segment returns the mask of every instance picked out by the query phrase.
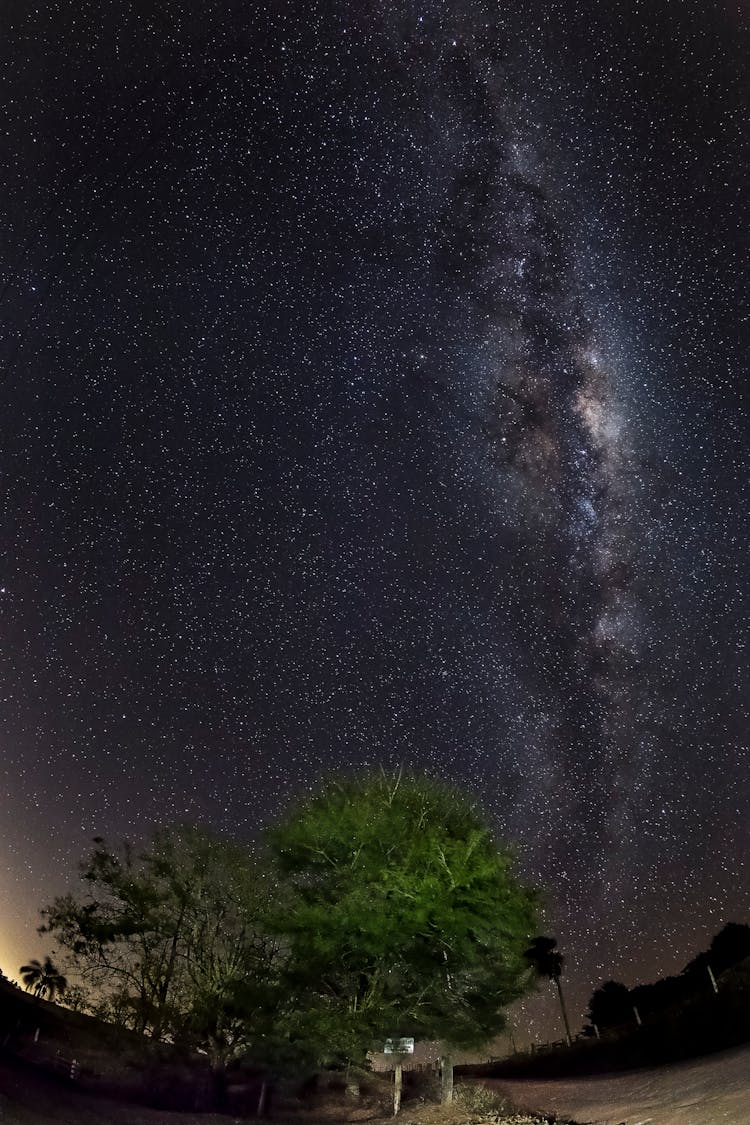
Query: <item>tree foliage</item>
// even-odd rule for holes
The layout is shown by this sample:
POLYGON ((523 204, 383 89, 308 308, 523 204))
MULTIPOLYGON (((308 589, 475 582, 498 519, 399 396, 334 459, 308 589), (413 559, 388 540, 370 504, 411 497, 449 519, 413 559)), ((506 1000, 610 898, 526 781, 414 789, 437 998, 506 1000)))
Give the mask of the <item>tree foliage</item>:
POLYGON ((558 948, 556 938, 540 936, 535 938, 525 953, 525 957, 538 976, 545 977, 555 983, 557 989, 567 1042, 571 1043, 572 1039, 568 1014, 561 982, 561 978, 564 965, 564 957, 558 948))
POLYGON ((750 956, 750 926, 741 923, 729 922, 713 937, 708 949, 689 962, 682 971, 682 976, 705 982, 709 965, 716 976, 750 956))
POLYGON ((356 1061, 390 1035, 407 1035, 442 1040, 456 1047, 471 1047, 487 1041, 504 1026, 504 1007, 525 992, 532 976, 523 955, 535 926, 536 896, 516 878, 511 851, 495 842, 481 815, 455 789, 422 777, 383 775, 331 783, 270 834, 271 848, 288 895, 273 924, 290 948, 285 980, 298 999, 296 1019, 306 1035, 318 1038, 321 1058, 356 1061))
POLYGON ((35 997, 53 1000, 57 996, 64 994, 68 986, 66 978, 56 967, 48 955, 43 962, 33 959, 27 964, 20 967, 19 972, 26 989, 34 992, 35 997))
POLYGON ((442 1040, 450 1049, 483 1044, 504 1027, 504 1008, 529 988, 534 974, 524 954, 536 925, 536 895, 517 878, 511 849, 496 842, 478 810, 452 787, 421 777, 382 774, 330 783, 268 834, 268 857, 261 866, 249 851, 191 829, 160 831, 143 850, 111 847, 100 838, 81 870, 85 893, 60 896, 44 910, 43 932, 52 934, 91 993, 94 1013, 157 1039, 165 1037, 203 1047, 218 1077, 230 1059, 238 1055, 276 1071, 309 1063, 358 1063, 391 1036, 442 1040))
POLYGON ((534 939, 526 951, 525 956, 538 975, 553 980, 559 979, 562 974, 564 963, 564 957, 558 948, 556 939, 544 936, 539 936, 534 939))
POLYGON ((630 990, 622 983, 610 980, 604 983, 593 992, 589 1003, 588 1018, 600 1031, 632 1022, 634 1018, 630 990))
POLYGON ((269 879, 256 867, 247 851, 194 829, 157 832, 149 846, 136 854, 128 844, 116 850, 97 837, 95 850, 80 871, 88 892, 81 897, 70 894, 58 898, 44 910, 43 932, 51 933, 71 954, 73 964, 86 982, 98 988, 103 996, 98 1009, 113 1020, 157 1039, 166 1036, 201 1043, 218 1066, 245 1046, 247 1033, 246 1009, 253 1006, 269 1008, 278 948, 276 941, 264 932, 262 920, 269 891, 269 879))
POLYGON ((729 922, 713 937, 708 949, 700 953, 688 963, 679 975, 664 977, 650 983, 638 984, 631 988, 614 981, 608 981, 594 991, 590 999, 588 1017, 600 1030, 632 1024, 635 1018, 633 1009, 634 1005, 642 1018, 657 1017, 671 1009, 682 1007, 696 997, 710 992, 712 986, 708 971, 710 966, 715 978, 750 956, 750 927, 744 924, 729 922))

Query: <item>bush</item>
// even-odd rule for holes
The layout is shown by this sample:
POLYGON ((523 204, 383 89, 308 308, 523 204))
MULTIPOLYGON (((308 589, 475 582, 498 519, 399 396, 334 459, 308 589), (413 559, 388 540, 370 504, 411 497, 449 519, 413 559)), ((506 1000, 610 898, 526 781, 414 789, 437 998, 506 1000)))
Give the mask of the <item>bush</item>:
POLYGON ((480 1083, 460 1083, 454 1087, 454 1105, 468 1112, 484 1114, 506 1109, 507 1105, 502 1098, 480 1083))

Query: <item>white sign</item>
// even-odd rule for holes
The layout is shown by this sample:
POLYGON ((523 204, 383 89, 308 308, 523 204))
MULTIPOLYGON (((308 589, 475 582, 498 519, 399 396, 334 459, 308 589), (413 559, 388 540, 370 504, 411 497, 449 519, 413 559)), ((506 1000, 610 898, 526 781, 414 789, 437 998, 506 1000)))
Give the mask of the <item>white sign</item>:
POLYGON ((414 1050, 414 1038, 390 1038, 385 1041, 384 1054, 413 1054, 414 1050))

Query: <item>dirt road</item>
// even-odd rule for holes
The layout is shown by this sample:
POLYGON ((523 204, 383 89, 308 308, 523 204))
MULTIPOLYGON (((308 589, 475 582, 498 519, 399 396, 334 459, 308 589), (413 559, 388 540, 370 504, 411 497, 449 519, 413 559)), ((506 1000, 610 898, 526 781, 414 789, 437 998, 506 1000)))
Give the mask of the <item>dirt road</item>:
POLYGON ((531 1109, 568 1116, 578 1121, 603 1125, 750 1125, 750 1045, 719 1054, 654 1070, 640 1070, 617 1075, 563 1080, 493 1081, 486 1084, 505 1092, 519 1105, 531 1109))

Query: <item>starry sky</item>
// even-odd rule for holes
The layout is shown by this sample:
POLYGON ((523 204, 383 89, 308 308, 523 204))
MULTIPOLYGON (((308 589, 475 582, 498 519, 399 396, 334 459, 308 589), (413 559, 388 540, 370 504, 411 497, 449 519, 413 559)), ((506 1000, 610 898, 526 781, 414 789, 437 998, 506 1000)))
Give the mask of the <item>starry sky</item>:
MULTIPOLYGON (((632 983, 680 968, 727 920, 750 921, 750 673, 747 665, 750 402, 744 367, 750 338, 745 297, 749 5, 743 0, 402 0, 194 0, 26 4, 9 0, 0 19, 2 426, 0 813, 1 967, 9 974, 39 946, 37 908, 69 882, 93 835, 139 838, 158 822, 187 819, 248 840, 331 769, 406 765, 445 777, 480 798, 497 832, 517 842, 524 876, 547 887, 547 925, 563 949, 574 1024, 594 986, 611 976, 632 983)), ((551 1027, 545 999, 517 1017, 533 1033, 551 1027)))

